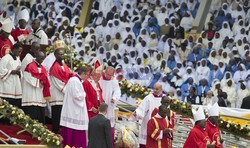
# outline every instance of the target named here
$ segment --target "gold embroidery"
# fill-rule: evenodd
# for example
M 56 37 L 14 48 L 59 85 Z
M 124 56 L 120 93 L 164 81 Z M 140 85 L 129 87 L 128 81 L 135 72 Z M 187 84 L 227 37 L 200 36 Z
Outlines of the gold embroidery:
M 159 130 L 159 126 L 155 118 L 154 117 L 152 118 L 155 124 L 156 128 L 152 134 L 151 133 L 151 138 L 155 138 L 154 137 L 158 131 Z
M 153 138 L 159 129 L 159 127 L 158 123 L 154 117 L 151 119 L 153 119 L 155 124 L 156 128 L 152 135 L 150 136 Z M 161 139 L 159 139 L 157 140 L 158 146 L 158 148 L 161 148 Z M 156 131 L 156 132 L 155 133 L 155 131 Z M 153 136 L 153 134 L 154 134 L 154 135 Z

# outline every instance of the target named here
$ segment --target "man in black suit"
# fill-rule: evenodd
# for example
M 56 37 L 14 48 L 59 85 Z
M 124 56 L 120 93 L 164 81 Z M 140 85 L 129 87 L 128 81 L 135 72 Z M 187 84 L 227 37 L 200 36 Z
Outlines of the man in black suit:
M 242 102 L 241 108 L 244 109 L 250 109 L 250 96 L 248 96 L 244 98 Z
M 104 103 L 101 103 L 99 107 L 99 114 L 89 120 L 88 133 L 88 137 L 89 141 L 88 144 L 88 148 L 113 148 L 112 141 L 112 134 L 110 120 L 105 117 L 105 116 L 107 112 L 108 105 Z
M 170 28 L 169 33 L 169 37 L 171 38 L 184 39 L 185 35 L 185 31 L 183 27 L 180 26 L 180 20 L 179 19 L 175 19 L 175 25 Z

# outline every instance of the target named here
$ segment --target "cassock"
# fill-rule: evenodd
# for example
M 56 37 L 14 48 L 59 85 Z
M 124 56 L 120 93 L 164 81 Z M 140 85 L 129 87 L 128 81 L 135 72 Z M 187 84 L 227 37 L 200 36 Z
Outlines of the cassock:
M 215 148 L 221 148 L 223 147 L 220 141 L 221 137 L 220 139 L 220 130 L 218 126 L 219 125 L 213 125 L 208 119 L 206 122 L 206 131 L 208 134 L 208 135 L 211 140 L 216 142 L 215 144 Z
M 144 129 L 147 129 L 147 124 L 151 117 L 152 112 L 154 109 L 155 108 L 160 106 L 161 105 L 160 100 L 161 102 L 162 95 L 158 96 L 154 95 L 155 94 L 151 94 L 147 96 L 141 101 L 141 103 L 138 107 L 135 112 L 136 112 L 136 116 L 140 119 L 142 119 L 142 123 L 140 128 L 139 131 L 139 144 L 146 145 L 147 131 Z
M 19 58 L 10 53 L 10 54 L 5 55 L 0 61 L 0 79 L 1 77 L 0 86 L 0 97 L 1 97 L 12 100 L 15 105 L 20 107 L 21 105 L 22 92 L 20 76 L 15 74 L 11 74 L 11 71 L 14 70 L 19 69 L 20 65 L 21 67 L 21 62 Z M 18 104 L 15 104 L 16 103 Z
M 30 115 L 31 118 L 37 120 L 42 123 L 45 123 L 45 110 L 46 102 L 45 98 L 49 98 L 50 97 L 50 93 L 49 89 L 50 85 L 46 69 L 35 61 L 32 62 L 26 66 L 24 73 L 23 90 L 22 101 L 22 105 L 25 113 Z
M 67 144 L 71 147 L 80 147 L 85 148 L 87 147 L 86 134 L 86 130 L 88 130 L 88 122 L 89 122 L 86 103 L 85 99 L 86 95 L 82 85 L 82 81 L 78 74 L 72 77 L 68 81 L 65 92 L 64 99 L 61 116 L 60 125 L 62 126 L 61 130 L 61 134 L 63 138 L 63 146 L 64 148 Z
M 11 34 L 15 41 L 19 41 L 20 42 L 26 39 L 30 33 L 30 30 L 26 29 L 20 29 L 18 26 L 17 28 L 12 30 Z
M 66 65 L 63 61 L 61 66 L 56 60 L 51 67 L 49 72 L 50 78 L 51 87 L 50 88 L 51 95 L 50 104 L 52 107 L 52 116 L 53 132 L 58 132 L 59 130 L 59 126 L 61 110 L 63 104 L 63 100 L 66 87 L 66 85 L 72 74 L 70 70 L 67 65 Z
M 163 130 L 167 128 L 169 128 L 169 122 L 166 118 L 162 118 L 158 113 L 157 115 L 153 117 L 148 121 L 147 126 L 147 135 L 146 148 L 172 148 L 171 139 L 170 139 L 168 134 L 163 134 Z
M 186 142 L 184 144 L 183 148 L 206 148 L 207 146 L 208 141 L 211 145 L 211 141 L 209 137 L 207 131 L 206 133 L 206 129 L 203 129 L 197 125 L 196 124 L 190 132 L 187 139 L 186 138 Z
M 95 81 L 90 78 L 88 79 L 83 82 L 83 86 L 86 93 L 86 102 L 88 111 L 88 115 L 89 119 L 97 115 L 99 113 L 95 113 L 91 111 L 92 107 L 96 108 L 97 109 L 99 108 L 99 104 L 104 102 L 102 95 L 102 90 L 98 81 L 97 84 Z
M 29 44 L 32 44 L 34 42 L 38 42 L 40 44 L 44 45 L 48 45 L 48 38 L 45 32 L 40 28 L 39 28 L 35 31 L 37 32 L 32 32 L 27 38 L 27 42 L 28 40 Z
M 13 45 L 10 39 L 8 38 L 9 39 L 4 39 L 0 34 L 0 58 L 1 58 L 10 52 L 13 46 Z

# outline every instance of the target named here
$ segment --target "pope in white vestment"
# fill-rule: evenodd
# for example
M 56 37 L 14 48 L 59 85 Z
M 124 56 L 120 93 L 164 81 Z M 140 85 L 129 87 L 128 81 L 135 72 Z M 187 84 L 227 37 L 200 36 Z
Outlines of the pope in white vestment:
M 66 145 L 77 147 L 87 148 L 86 134 L 86 130 L 88 130 L 88 122 L 89 122 L 87 109 L 86 102 L 86 94 L 83 87 L 82 82 L 87 78 L 86 73 L 86 69 L 79 72 L 74 76 L 70 78 L 67 84 L 65 92 L 63 105 L 61 115 L 60 125 L 62 126 L 61 130 L 61 134 L 63 138 L 63 146 L 64 148 Z
M 140 147 L 145 147 L 146 143 L 147 133 L 147 124 L 150 119 L 151 119 L 151 115 L 154 109 L 159 107 L 161 105 L 160 101 L 161 101 L 163 95 L 162 92 L 162 85 L 158 83 L 157 82 L 154 86 L 154 90 L 153 94 L 150 94 L 143 99 L 141 103 L 138 107 L 134 113 L 134 116 L 137 118 L 142 120 L 141 126 L 139 130 L 139 141 Z

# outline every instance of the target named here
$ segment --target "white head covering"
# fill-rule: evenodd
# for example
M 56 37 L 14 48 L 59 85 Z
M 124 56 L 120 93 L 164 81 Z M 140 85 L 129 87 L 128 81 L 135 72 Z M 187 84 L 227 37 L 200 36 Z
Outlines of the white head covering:
M 22 9 L 24 10 L 19 11 L 17 15 L 17 21 L 22 20 L 20 19 L 24 19 L 27 23 L 28 22 L 30 17 L 29 18 L 29 13 L 27 9 Z
M 5 19 L 2 23 L 2 27 L 1 30 L 6 31 L 4 32 L 10 33 L 11 32 L 13 27 L 13 23 L 11 19 L 9 18 Z
M 218 103 L 215 103 L 211 106 L 209 103 L 207 107 L 208 107 L 208 117 L 213 116 L 219 116 L 219 108 Z
M 199 107 L 197 111 L 193 109 L 192 110 L 193 115 L 195 122 L 200 120 L 204 120 L 205 119 L 205 115 L 202 107 Z

